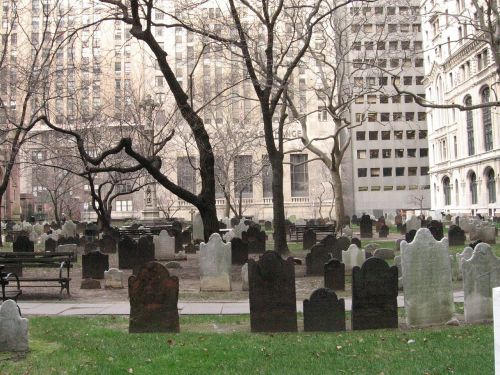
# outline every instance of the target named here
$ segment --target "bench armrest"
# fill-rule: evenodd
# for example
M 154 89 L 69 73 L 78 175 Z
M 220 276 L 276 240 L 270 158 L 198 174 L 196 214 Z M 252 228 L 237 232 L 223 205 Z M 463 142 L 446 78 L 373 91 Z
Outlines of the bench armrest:
M 16 281 L 17 285 L 17 289 L 20 290 L 20 282 L 18 277 L 17 274 L 13 273 L 8 273 L 3 279 L 2 281 L 7 281 L 7 283 L 12 276 Z

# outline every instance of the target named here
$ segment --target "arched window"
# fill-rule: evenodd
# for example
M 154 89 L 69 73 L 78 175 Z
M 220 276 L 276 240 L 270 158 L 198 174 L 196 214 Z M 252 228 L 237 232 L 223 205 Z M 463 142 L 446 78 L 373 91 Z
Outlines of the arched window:
M 470 156 L 474 155 L 475 151 L 474 142 L 474 138 L 473 117 L 473 112 L 471 111 L 467 111 L 466 114 L 466 127 L 467 131 L 468 151 L 468 155 Z M 466 106 L 470 106 L 472 105 L 472 101 L 471 96 L 467 96 L 465 99 L 465 104 Z
M 469 178 L 470 185 L 471 203 L 473 204 L 477 204 L 477 183 L 476 174 L 473 172 L 471 172 Z
M 489 203 L 495 203 L 496 201 L 496 191 L 495 178 L 495 174 L 493 169 L 490 169 L 487 175 L 487 187 L 488 193 Z
M 451 197 L 450 180 L 448 177 L 444 177 L 442 181 L 443 186 L 444 200 L 444 204 L 446 205 L 450 205 L 451 203 Z
M 485 151 L 492 150 L 493 146 L 492 127 L 491 107 L 485 107 L 482 109 L 483 121 L 484 141 L 485 147 Z M 490 103 L 490 90 L 487 86 L 482 92 L 482 103 Z
M 458 206 L 459 206 L 459 190 L 458 181 L 459 180 L 455 179 L 455 185 L 454 183 L 455 193 L 455 205 Z

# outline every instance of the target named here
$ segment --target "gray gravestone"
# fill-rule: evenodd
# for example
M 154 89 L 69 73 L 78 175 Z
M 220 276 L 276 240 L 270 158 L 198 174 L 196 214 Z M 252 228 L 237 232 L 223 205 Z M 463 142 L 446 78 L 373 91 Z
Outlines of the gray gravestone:
M 200 269 L 200 289 L 203 291 L 230 291 L 231 289 L 230 275 L 231 269 L 231 243 L 224 243 L 218 233 L 213 233 L 206 244 L 202 242 L 200 245 L 200 257 L 199 261 Z
M 28 320 L 20 316 L 20 313 L 16 302 L 12 300 L 5 300 L 0 307 L 0 352 L 26 352 L 29 350 L 28 335 Z

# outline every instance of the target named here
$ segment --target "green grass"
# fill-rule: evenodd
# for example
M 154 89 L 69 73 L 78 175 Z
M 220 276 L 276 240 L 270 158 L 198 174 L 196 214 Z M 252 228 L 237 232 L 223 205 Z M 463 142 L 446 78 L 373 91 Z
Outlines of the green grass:
M 0 354 L 0 371 L 1 375 L 34 374 L 187 374 L 383 374 L 493 374 L 493 333 L 491 325 L 433 328 L 418 330 L 384 330 L 323 334 L 302 333 L 294 334 L 252 334 L 248 332 L 249 323 L 247 316 L 220 317 L 216 316 L 181 317 L 181 334 L 127 334 L 128 319 L 122 317 L 82 318 L 73 317 L 30 318 L 30 351 L 25 358 L 9 354 Z

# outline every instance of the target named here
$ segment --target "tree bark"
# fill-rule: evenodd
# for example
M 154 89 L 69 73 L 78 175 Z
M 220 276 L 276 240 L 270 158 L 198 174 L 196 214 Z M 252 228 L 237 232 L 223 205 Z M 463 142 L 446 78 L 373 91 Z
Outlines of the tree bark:
M 219 230 L 219 223 L 218 219 L 215 205 L 209 204 L 201 205 L 197 207 L 200 213 L 202 220 L 204 228 L 204 232 L 205 242 L 208 242 L 209 238 L 212 233 L 217 233 Z
M 272 182 L 273 206 L 273 216 L 274 238 L 274 250 L 281 254 L 288 254 L 289 250 L 287 244 L 287 235 L 285 227 L 285 219 L 283 184 L 283 155 L 280 153 L 276 153 L 271 157 L 270 155 L 270 160 L 272 168 L 273 177 Z
M 345 211 L 343 197 L 343 186 L 341 178 L 339 169 L 333 167 L 330 172 L 332 177 L 335 195 L 335 212 L 337 223 L 336 231 L 339 232 L 341 231 L 345 214 Z
M 3 193 L 0 193 L 0 247 L 3 247 L 2 232 L 2 225 L 1 227 L 2 219 L 2 208 Z

